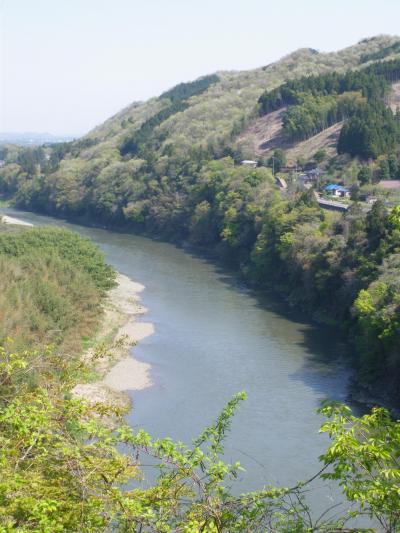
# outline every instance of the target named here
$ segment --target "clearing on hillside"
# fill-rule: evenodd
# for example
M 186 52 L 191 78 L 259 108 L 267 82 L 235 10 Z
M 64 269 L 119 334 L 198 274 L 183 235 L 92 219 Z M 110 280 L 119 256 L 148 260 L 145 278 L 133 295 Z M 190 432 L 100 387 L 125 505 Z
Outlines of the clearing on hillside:
M 326 151 L 328 158 L 337 155 L 337 144 L 343 124 L 343 122 L 339 122 L 308 139 L 293 145 L 287 149 L 286 155 L 288 164 L 293 165 L 295 164 L 299 157 L 303 157 L 307 160 L 312 159 L 314 155 L 318 150 L 323 149 Z
M 291 142 L 286 139 L 283 130 L 283 116 L 287 108 L 287 106 L 256 119 L 248 126 L 246 130 L 239 135 L 236 141 L 237 145 L 242 149 L 246 157 L 269 157 L 275 149 L 279 148 L 286 151 L 287 161 L 289 165 L 293 165 L 299 157 L 303 157 L 309 161 L 319 149 L 324 149 L 329 157 L 337 155 L 336 145 L 344 122 L 337 123 L 314 136 L 304 141 L 298 142 Z M 387 100 L 387 104 L 392 110 L 395 113 L 400 106 L 400 81 L 392 85 L 393 90 Z
M 338 139 L 343 122 L 337 123 L 307 140 L 300 142 L 290 142 L 284 137 L 282 118 L 286 107 L 259 118 L 250 125 L 237 139 L 237 144 L 243 149 L 245 154 L 250 156 L 267 157 L 272 154 L 272 151 L 278 148 L 282 149 L 286 151 L 287 161 L 289 165 L 295 164 L 296 160 L 301 156 L 310 160 L 319 149 L 325 149 L 329 158 L 337 154 L 336 147 Z

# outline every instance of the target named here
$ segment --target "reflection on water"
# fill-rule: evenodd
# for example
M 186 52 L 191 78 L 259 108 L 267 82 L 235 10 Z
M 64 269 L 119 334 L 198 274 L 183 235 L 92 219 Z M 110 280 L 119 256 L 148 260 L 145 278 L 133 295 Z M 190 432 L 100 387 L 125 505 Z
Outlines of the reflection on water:
M 311 476 L 318 469 L 318 457 L 327 445 L 326 437 L 317 434 L 321 419 L 315 412 L 323 398 L 345 400 L 348 372 L 339 363 L 331 363 L 337 356 L 339 347 L 334 333 L 308 324 L 286 310 L 271 299 L 257 299 L 252 293 L 237 284 L 235 278 L 203 259 L 194 256 L 172 245 L 137 236 L 78 226 L 41 216 L 4 209 L 7 213 L 37 224 L 53 224 L 72 228 L 89 237 L 102 248 L 108 260 L 115 268 L 146 286 L 142 299 L 149 312 L 143 320 L 155 323 L 155 333 L 135 348 L 136 358 L 151 363 L 154 387 L 133 395 L 134 408 L 128 418 L 131 425 L 143 427 L 155 436 L 167 436 L 188 442 L 207 424 L 213 421 L 227 400 L 236 392 L 246 390 L 249 398 L 241 407 L 234 421 L 226 449 L 227 459 L 240 461 L 246 469 L 241 488 L 252 489 L 267 484 L 291 484 Z

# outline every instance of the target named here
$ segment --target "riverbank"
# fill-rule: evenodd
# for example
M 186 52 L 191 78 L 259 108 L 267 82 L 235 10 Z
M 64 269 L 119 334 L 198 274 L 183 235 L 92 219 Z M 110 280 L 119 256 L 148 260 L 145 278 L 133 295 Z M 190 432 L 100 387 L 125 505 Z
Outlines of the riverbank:
M 92 382 L 77 384 L 73 389 L 71 393 L 91 403 L 102 403 L 123 408 L 129 408 L 131 403 L 126 391 L 133 391 L 142 390 L 151 386 L 150 365 L 135 359 L 129 351 L 136 343 L 154 333 L 154 327 L 152 323 L 138 321 L 138 317 L 146 313 L 146 308 L 141 305 L 139 296 L 145 287 L 122 274 L 117 274 L 117 286 L 109 291 L 104 305 L 102 322 L 98 332 L 93 341 L 93 346 L 89 348 L 83 356 L 93 367 L 95 378 Z
M 14 217 L 11 217 L 7 215 L 3 215 L 1 218 L 1 223 L 7 224 L 10 225 L 18 225 L 22 226 L 33 227 L 33 224 L 29 223 Z
M 146 313 L 147 309 L 141 305 L 139 296 L 145 287 L 118 272 L 115 287 L 109 291 L 103 305 L 103 315 L 99 329 L 91 342 L 91 347 L 86 350 L 81 357 L 87 362 L 90 373 L 94 378 L 91 382 L 76 385 L 71 392 L 75 395 L 91 403 L 99 403 L 126 408 L 130 407 L 130 400 L 126 392 L 141 390 L 151 386 L 152 382 L 149 374 L 150 366 L 133 358 L 130 350 L 136 343 L 150 335 L 155 331 L 152 323 L 137 321 L 138 317 Z M 31 227 L 35 225 L 13 216 L 3 215 L 0 219 L 1 224 Z

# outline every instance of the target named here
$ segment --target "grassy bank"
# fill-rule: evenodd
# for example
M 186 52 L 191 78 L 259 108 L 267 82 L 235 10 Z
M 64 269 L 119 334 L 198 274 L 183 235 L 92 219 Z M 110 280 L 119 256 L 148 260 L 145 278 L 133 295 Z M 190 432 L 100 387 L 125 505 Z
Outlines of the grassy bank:
M 114 285 L 115 272 L 106 264 L 100 251 L 87 240 L 72 232 L 51 228 L 30 228 L 0 225 L 0 342 L 4 343 L 7 338 L 12 338 L 14 347 L 19 350 L 40 348 L 51 345 L 64 360 L 74 359 L 80 356 L 85 338 L 91 337 L 98 326 L 102 315 L 102 304 L 107 290 Z

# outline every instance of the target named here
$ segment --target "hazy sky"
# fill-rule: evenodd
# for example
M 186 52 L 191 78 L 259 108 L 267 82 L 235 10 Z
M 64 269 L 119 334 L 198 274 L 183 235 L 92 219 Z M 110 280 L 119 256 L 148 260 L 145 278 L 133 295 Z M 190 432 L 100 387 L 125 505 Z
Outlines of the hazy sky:
M 248 69 L 267 64 L 300 47 L 310 47 L 325 51 L 331 51 L 353 44 L 362 38 L 382 33 L 400 34 L 400 0 L 0 0 L 0 100 L 0 131 L 47 131 L 58 134 L 82 134 L 133 101 L 156 95 L 177 83 L 222 69 Z

